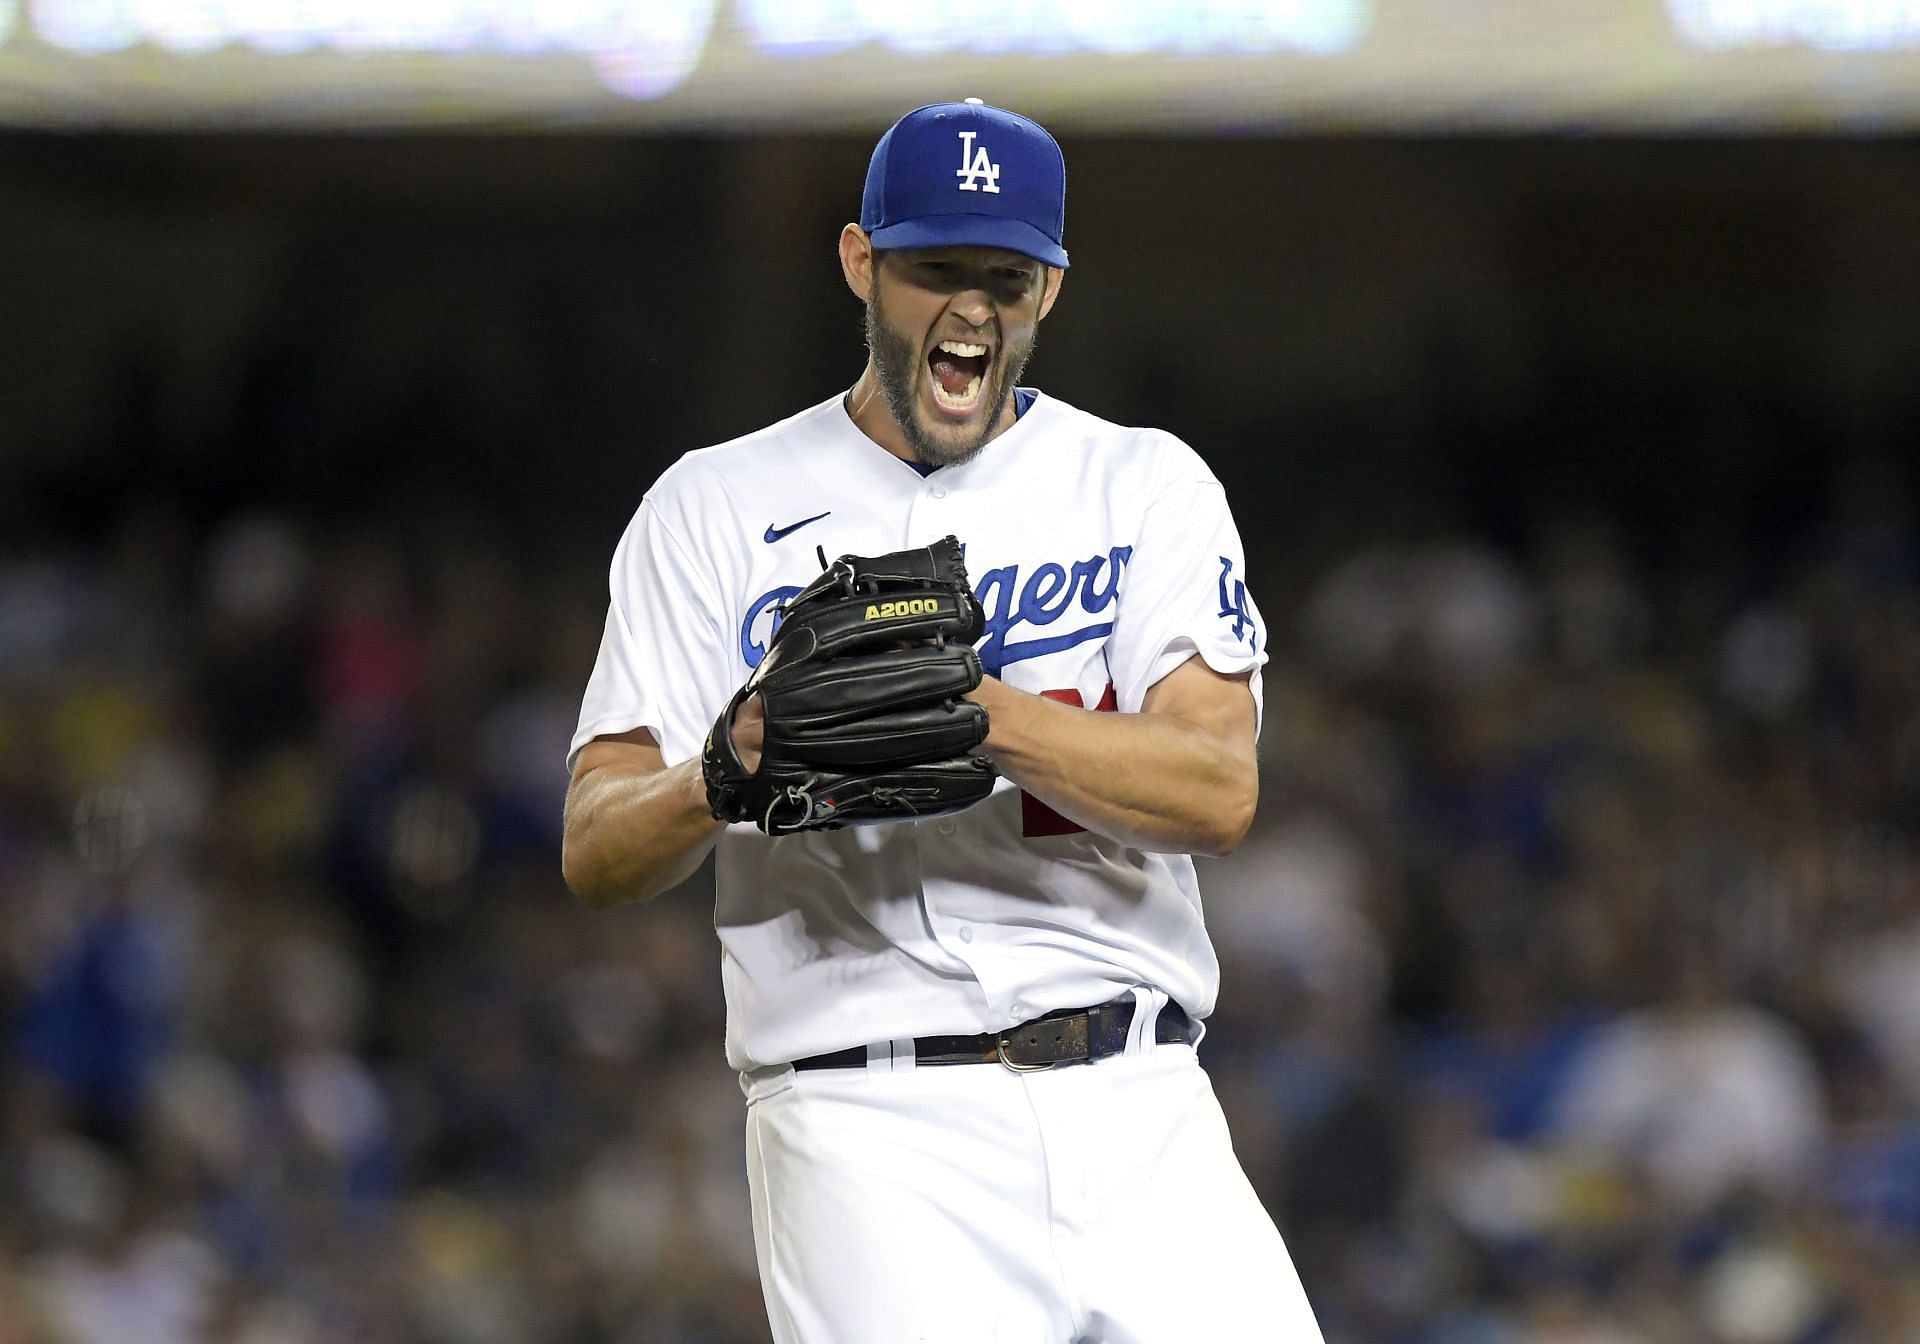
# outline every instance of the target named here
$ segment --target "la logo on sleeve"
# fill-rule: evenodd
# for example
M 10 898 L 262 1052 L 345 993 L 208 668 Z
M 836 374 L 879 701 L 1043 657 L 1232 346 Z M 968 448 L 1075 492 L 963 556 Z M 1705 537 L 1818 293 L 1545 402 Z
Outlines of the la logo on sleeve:
M 974 131 L 962 131 L 957 133 L 962 143 L 961 167 L 955 173 L 960 179 L 959 190 L 982 191 L 995 194 L 1001 192 L 998 183 L 1001 166 L 991 161 L 988 151 L 984 145 L 975 146 L 974 142 L 978 133 Z
M 1220 556 L 1222 568 L 1218 580 L 1218 592 L 1220 607 L 1217 614 L 1221 619 L 1231 621 L 1231 634 L 1236 639 L 1244 639 L 1251 648 L 1256 641 L 1255 618 L 1247 594 L 1245 582 L 1231 577 L 1233 561 L 1230 557 Z

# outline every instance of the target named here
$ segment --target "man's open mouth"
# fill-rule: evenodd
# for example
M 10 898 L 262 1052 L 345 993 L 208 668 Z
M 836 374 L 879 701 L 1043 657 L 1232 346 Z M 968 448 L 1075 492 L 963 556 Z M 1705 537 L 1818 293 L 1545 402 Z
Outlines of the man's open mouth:
M 942 409 L 957 413 L 970 413 L 978 405 L 989 363 L 987 345 L 944 339 L 928 356 L 933 394 L 936 404 Z

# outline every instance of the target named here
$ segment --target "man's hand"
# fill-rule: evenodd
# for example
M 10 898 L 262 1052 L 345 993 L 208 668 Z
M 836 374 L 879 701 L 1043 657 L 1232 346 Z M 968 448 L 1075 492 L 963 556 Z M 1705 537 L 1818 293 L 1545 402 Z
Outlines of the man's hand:
M 754 694 L 741 704 L 733 719 L 729 735 L 743 764 L 748 771 L 755 771 L 759 767 L 764 736 L 765 718 L 764 706 L 759 696 Z

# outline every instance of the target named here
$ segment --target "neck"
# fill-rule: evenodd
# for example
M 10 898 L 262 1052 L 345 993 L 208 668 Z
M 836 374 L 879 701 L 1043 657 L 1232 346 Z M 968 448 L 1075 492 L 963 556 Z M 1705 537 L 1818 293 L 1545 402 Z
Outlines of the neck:
M 870 359 L 861 375 L 845 398 L 847 413 L 857 428 L 886 451 L 906 462 L 912 463 L 918 460 L 914 451 L 893 415 L 882 392 L 880 378 L 873 363 Z
M 859 378 L 843 400 L 848 416 L 862 433 L 891 454 L 908 463 L 917 463 L 919 459 L 892 412 L 882 391 L 878 371 L 870 359 Z M 989 441 L 1011 427 L 1017 418 L 1011 397 L 989 436 Z

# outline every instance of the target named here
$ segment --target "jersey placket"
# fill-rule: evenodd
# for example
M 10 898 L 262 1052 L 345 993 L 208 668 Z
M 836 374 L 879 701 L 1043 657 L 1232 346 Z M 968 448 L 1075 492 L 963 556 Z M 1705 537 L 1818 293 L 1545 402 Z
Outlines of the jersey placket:
M 1005 991 L 997 990 L 991 968 L 983 975 L 980 955 L 987 951 L 986 942 L 977 942 L 974 926 L 943 911 L 938 897 L 947 883 L 927 873 L 951 872 L 952 864 L 947 854 L 936 853 L 931 864 L 926 860 L 930 848 L 947 849 L 961 842 L 964 820 L 958 815 L 915 822 L 914 835 L 921 874 L 919 889 L 923 919 L 931 937 L 943 952 L 967 967 L 982 988 L 990 1013 L 999 1014 Z M 924 544 L 948 534 L 965 536 L 968 531 L 963 490 L 954 479 L 954 468 L 938 470 L 922 480 L 908 511 L 907 545 Z M 1011 1010 L 1017 1017 L 1023 1005 L 1011 1005 Z
M 954 878 L 956 847 L 986 843 L 978 836 L 970 837 L 963 814 L 913 823 L 916 855 L 920 871 L 919 891 L 925 926 L 939 949 L 966 968 L 979 986 L 991 1019 L 1020 1021 L 1033 1015 L 1027 1004 L 1012 999 L 1010 987 L 994 957 L 995 944 L 990 930 L 979 930 L 970 920 L 947 913 L 944 898 L 955 884 Z

